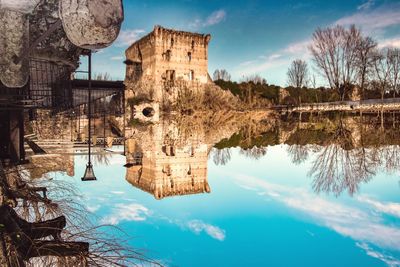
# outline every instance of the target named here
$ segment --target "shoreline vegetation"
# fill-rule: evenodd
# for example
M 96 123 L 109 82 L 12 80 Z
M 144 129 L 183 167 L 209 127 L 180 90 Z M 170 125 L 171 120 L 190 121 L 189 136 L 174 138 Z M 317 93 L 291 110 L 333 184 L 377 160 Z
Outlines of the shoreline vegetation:
M 319 28 L 313 33 L 311 43 L 308 48 L 312 59 L 311 65 L 302 59 L 295 59 L 288 68 L 287 75 L 287 86 L 281 86 L 270 84 L 258 74 L 245 77 L 239 82 L 231 81 L 231 75 L 224 69 L 216 70 L 213 75 L 214 83 L 224 90 L 230 92 L 249 108 L 268 108 L 282 105 L 291 107 L 309 104 L 349 101 L 372 100 L 397 99 L 400 95 L 400 49 L 392 47 L 383 47 L 371 37 L 363 35 L 360 29 L 353 25 L 348 28 L 338 25 L 334 27 Z M 323 81 L 328 86 L 317 86 Z M 310 69 L 315 70 L 315 73 L 311 73 Z

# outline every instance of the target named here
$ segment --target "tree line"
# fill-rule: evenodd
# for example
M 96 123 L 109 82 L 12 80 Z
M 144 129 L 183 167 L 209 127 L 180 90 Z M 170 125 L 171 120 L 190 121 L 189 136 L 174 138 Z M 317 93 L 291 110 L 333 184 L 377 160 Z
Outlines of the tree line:
M 244 100 L 244 95 L 249 95 L 248 90 L 252 91 L 252 96 L 267 98 L 274 104 L 298 104 L 302 102 L 321 102 L 353 99 L 354 95 L 359 99 L 366 99 L 395 97 L 399 95 L 400 85 L 400 49 L 392 47 L 382 48 L 371 36 L 366 36 L 354 24 L 348 28 L 338 25 L 333 27 L 319 28 L 313 33 L 312 41 L 308 48 L 312 56 L 312 64 L 317 73 L 326 83 L 328 87 L 317 87 L 317 76 L 311 73 L 309 65 L 306 61 L 299 59 L 293 60 L 287 71 L 287 82 L 286 93 L 282 95 L 274 85 L 268 85 L 266 80 L 257 75 L 246 77 L 239 83 L 231 82 L 231 75 L 225 70 L 216 70 L 213 75 L 214 81 L 224 89 L 230 90 Z M 261 85 L 265 88 L 257 88 Z

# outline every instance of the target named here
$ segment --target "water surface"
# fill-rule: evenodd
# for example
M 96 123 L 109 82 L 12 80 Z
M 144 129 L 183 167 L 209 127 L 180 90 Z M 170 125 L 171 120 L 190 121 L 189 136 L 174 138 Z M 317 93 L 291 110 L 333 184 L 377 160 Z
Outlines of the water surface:
M 397 139 L 387 137 L 378 142 L 380 135 L 373 124 L 350 123 L 348 119 L 338 124 L 336 119 L 332 125 L 306 124 L 286 127 L 265 126 L 262 131 L 253 129 L 251 141 L 246 141 L 246 129 L 233 133 L 213 144 L 206 143 L 211 139 L 189 136 L 183 144 L 176 146 L 172 156 L 181 160 L 179 166 L 170 162 L 172 170 L 158 167 L 165 163 L 165 126 L 158 136 L 156 126 L 148 133 L 148 140 L 141 139 L 134 147 L 134 155 L 141 155 L 140 172 L 136 165 L 125 168 L 127 157 L 113 153 L 101 162 L 95 161 L 94 166 L 99 181 L 84 184 L 80 181 L 86 162 L 86 157 L 75 156 L 75 177 L 70 177 L 56 174 L 57 178 L 71 180 L 81 189 L 88 210 L 94 213 L 100 223 L 116 225 L 126 232 L 132 246 L 144 250 L 147 255 L 167 266 L 400 266 L 400 196 L 398 158 L 400 150 Z M 188 175 L 175 172 L 175 167 L 186 166 L 182 154 L 194 152 L 202 155 L 190 164 L 190 174 L 202 175 L 193 166 L 206 169 L 205 177 L 182 182 Z M 203 190 L 176 190 L 179 184 L 198 186 L 199 180 L 204 186 Z M 397 126 L 385 127 L 384 133 L 395 132 Z M 312 131 L 318 131 L 318 139 L 313 138 Z M 163 195 L 154 192 L 161 186 Z M 147 142 L 153 142 L 151 146 L 139 146 Z M 151 179 L 147 187 L 143 179 Z M 132 177 L 132 171 L 141 175 Z M 160 181 L 160 173 L 165 176 Z

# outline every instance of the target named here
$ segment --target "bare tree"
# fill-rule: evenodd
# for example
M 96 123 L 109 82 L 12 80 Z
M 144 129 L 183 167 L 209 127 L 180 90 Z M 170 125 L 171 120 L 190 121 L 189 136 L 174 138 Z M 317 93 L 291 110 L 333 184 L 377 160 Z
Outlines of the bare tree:
M 308 77 L 308 66 L 306 62 L 300 59 L 295 59 L 292 63 L 288 70 L 287 74 L 288 82 L 289 86 L 292 86 L 296 88 L 301 88 L 305 86 L 306 86 Z
M 357 75 L 357 79 L 360 87 L 361 93 L 362 98 L 364 98 L 364 94 L 366 83 L 373 66 L 373 52 L 377 45 L 377 44 L 372 38 L 368 37 L 363 37 L 359 40 L 359 44 L 356 49 L 357 55 L 356 61 Z
M 382 50 L 380 51 L 375 51 L 373 58 L 373 70 L 374 78 L 376 82 L 376 84 L 381 94 L 381 99 L 385 98 L 384 97 L 385 92 L 389 89 L 391 66 L 389 58 L 390 58 L 389 53 L 390 55 L 390 49 L 385 50 L 387 51 Z
M 221 77 L 220 70 L 218 69 L 214 71 L 213 76 L 213 80 L 216 81 L 221 80 Z
M 111 75 L 107 72 L 103 73 L 98 73 L 94 74 L 94 76 L 93 80 L 106 81 L 111 81 L 112 79 L 111 80 Z
M 218 69 L 214 71 L 213 76 L 213 80 L 215 81 L 219 80 L 230 81 L 231 79 L 231 75 L 227 72 L 228 71 L 224 69 L 218 70 Z
M 333 28 L 329 27 L 325 29 L 318 28 L 313 35 L 313 43 L 309 48 L 314 58 L 316 65 L 321 71 L 327 80 L 330 86 L 338 92 L 342 100 L 344 100 L 345 95 L 355 81 L 357 52 L 362 36 L 360 30 L 353 25 L 348 29 L 346 29 L 342 26 L 339 25 Z
M 315 88 L 316 90 L 317 86 L 316 78 L 315 74 L 312 74 L 310 78 L 309 82 L 314 90 Z
M 147 264 L 151 266 L 162 266 L 146 258 L 143 254 L 132 249 L 126 241 L 114 236 L 120 236 L 118 228 L 111 226 L 94 226 L 95 218 L 91 218 L 82 201 L 82 197 L 76 188 L 71 183 L 45 176 L 40 179 L 32 179 L 28 172 L 22 167 L 9 166 L 4 171 L 0 162 L 0 223 L 1 227 L 0 240 L 0 266 L 17 267 L 41 266 L 45 267 L 60 266 L 136 266 L 142 264 Z M 11 202 L 16 204 L 10 206 Z
M 253 75 L 244 76 L 242 79 L 242 82 L 248 83 L 251 82 L 255 84 L 266 84 L 267 82 L 268 81 L 264 79 L 264 78 L 257 74 L 253 74 Z
M 393 97 L 395 97 L 395 94 L 398 93 L 400 85 L 400 49 L 396 48 L 394 49 L 389 49 L 387 54 L 388 58 L 389 70 L 390 68 L 389 77 L 389 82 L 390 86 L 393 91 Z

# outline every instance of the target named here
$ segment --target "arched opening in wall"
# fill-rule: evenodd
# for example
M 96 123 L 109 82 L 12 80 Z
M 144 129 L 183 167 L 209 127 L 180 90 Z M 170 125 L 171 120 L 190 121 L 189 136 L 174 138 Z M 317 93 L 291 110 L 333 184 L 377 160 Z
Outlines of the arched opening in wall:
M 173 47 L 174 45 L 174 38 L 171 38 L 171 45 L 169 46 Z
M 155 112 L 155 110 L 151 107 L 148 107 L 144 108 L 142 112 L 145 117 L 149 117 L 149 118 L 154 116 Z
M 195 42 L 193 39 L 191 45 L 192 50 L 194 50 L 195 46 Z
M 192 69 L 189 73 L 189 80 L 192 81 L 194 80 L 194 72 Z
M 190 52 L 188 52 L 187 57 L 188 61 L 191 62 L 192 58 L 192 53 Z

